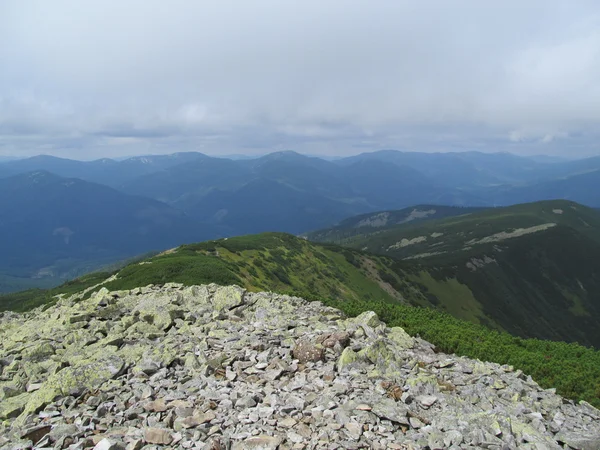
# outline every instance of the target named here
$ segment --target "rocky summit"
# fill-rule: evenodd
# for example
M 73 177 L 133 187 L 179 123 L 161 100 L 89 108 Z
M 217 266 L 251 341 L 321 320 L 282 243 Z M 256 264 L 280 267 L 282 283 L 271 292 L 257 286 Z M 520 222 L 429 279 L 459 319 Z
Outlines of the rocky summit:
M 585 402 L 574 403 L 538 386 L 529 376 L 514 368 L 435 352 L 431 344 L 396 327 L 387 327 L 372 311 L 353 318 L 346 318 L 340 311 L 301 299 L 270 293 L 249 293 L 238 287 L 200 286 L 184 287 L 173 283 L 114 292 L 103 289 L 92 295 L 81 293 L 58 301 L 54 306 L 24 314 L 4 313 L 0 318 L 0 447 L 4 449 L 47 448 L 67 449 L 92 448 L 99 450 L 175 448 L 228 449 L 456 449 L 461 448 L 600 449 L 600 412 Z

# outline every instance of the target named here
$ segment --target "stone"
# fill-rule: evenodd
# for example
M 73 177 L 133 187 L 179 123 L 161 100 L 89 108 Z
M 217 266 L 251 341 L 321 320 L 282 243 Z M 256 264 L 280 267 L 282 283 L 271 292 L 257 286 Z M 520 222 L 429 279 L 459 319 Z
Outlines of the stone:
M 25 430 L 22 435 L 21 438 L 27 441 L 31 441 L 35 445 L 47 435 L 49 434 L 52 428 L 51 425 L 42 424 L 37 426 L 31 427 Z
M 336 332 L 330 334 L 324 335 L 317 339 L 317 343 L 321 344 L 324 348 L 334 348 L 337 344 L 342 348 L 346 348 L 350 341 L 350 336 L 348 332 Z
M 307 340 L 300 340 L 296 345 L 293 350 L 293 357 L 298 360 L 302 364 L 309 362 L 317 362 L 323 360 L 325 353 L 323 347 Z
M 436 352 L 432 345 L 419 338 L 411 338 L 401 327 L 387 328 L 374 313 L 366 312 L 353 319 L 345 319 L 342 313 L 318 303 L 271 293 L 250 293 L 240 288 L 212 285 L 187 287 L 169 282 L 163 286 L 151 285 L 129 291 L 105 292 L 100 299 L 79 294 L 58 300 L 55 305 L 26 314 L 2 313 L 0 317 L 0 450 L 39 448 L 155 450 L 166 445 L 171 448 L 217 450 L 252 448 L 306 449 L 310 448 L 393 449 L 442 448 L 525 448 L 599 448 L 600 411 L 585 402 L 575 403 L 539 386 L 519 369 Z M 70 323 L 70 318 L 86 315 L 90 318 Z
M 391 340 L 399 350 L 405 350 L 413 348 L 415 344 L 414 340 L 403 328 L 399 327 L 392 327 L 388 329 L 387 338 Z
M 251 408 L 257 405 L 257 403 L 253 397 L 251 396 L 246 396 L 237 400 L 235 404 L 237 408 Z
M 285 417 L 287 418 L 282 419 L 277 422 L 277 425 L 284 428 L 290 428 L 294 427 L 297 423 L 298 422 L 294 419 L 290 417 Z
M 407 407 L 402 404 L 397 403 L 390 399 L 383 399 L 372 406 L 371 412 L 380 418 L 390 420 L 390 421 L 405 425 L 410 425 L 407 417 L 408 411 Z
M 425 396 L 421 396 L 417 397 L 417 401 L 423 406 L 427 408 L 431 407 L 432 405 L 438 401 L 438 399 L 436 396 L 428 395 L 423 395 Z
M 337 364 L 337 368 L 338 372 L 342 372 L 346 367 L 352 367 L 356 363 L 361 361 L 361 359 L 357 353 L 353 351 L 351 347 L 346 347 L 343 351 L 338 360 Z
M 345 428 L 352 440 L 359 440 L 362 435 L 363 431 L 362 425 L 358 423 L 353 422 L 349 422 L 345 424 Z
M 94 450 L 115 450 L 119 449 L 119 447 L 117 443 L 107 438 L 103 438 L 94 446 Z
M 374 328 L 382 324 L 378 317 L 376 313 L 372 311 L 365 311 L 355 318 L 351 320 L 353 324 L 354 323 L 358 325 L 365 325 L 371 328 Z
M 566 432 L 561 431 L 554 437 L 556 441 L 567 445 L 571 448 L 575 450 L 595 450 L 600 449 L 600 435 L 589 435 L 584 433 L 580 433 Z
M 173 438 L 171 434 L 168 430 L 160 428 L 146 428 L 144 431 L 144 439 L 146 443 L 151 444 L 166 445 L 170 445 L 173 440 Z
M 245 439 L 243 442 L 238 442 L 233 444 L 232 450 L 277 450 L 281 442 L 281 438 L 265 435 L 260 435 Z
M 240 288 L 236 286 L 228 286 L 226 287 L 220 287 L 213 295 L 212 302 L 214 307 L 216 311 L 227 311 L 239 306 L 243 304 L 244 300 L 245 290 Z

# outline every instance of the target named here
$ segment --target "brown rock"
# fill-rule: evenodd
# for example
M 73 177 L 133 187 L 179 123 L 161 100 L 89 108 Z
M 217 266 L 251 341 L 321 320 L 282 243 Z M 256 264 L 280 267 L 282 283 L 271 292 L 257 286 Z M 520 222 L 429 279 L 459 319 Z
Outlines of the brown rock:
M 180 421 L 181 425 L 185 428 L 193 428 L 205 423 L 209 422 L 215 419 L 216 417 L 215 413 L 211 411 L 207 411 L 206 413 L 199 414 L 187 417 L 186 417 Z
M 298 360 L 302 364 L 309 362 L 315 362 L 323 360 L 325 355 L 324 349 L 321 345 L 311 342 L 307 340 L 302 340 L 293 348 L 293 357 Z
M 25 440 L 31 440 L 34 445 L 38 442 L 50 432 L 52 427 L 49 425 L 42 425 L 34 427 L 28 429 L 23 433 L 22 438 Z
M 333 348 L 338 342 L 342 349 L 343 348 L 347 347 L 350 341 L 350 337 L 349 333 L 345 332 L 338 332 L 327 335 L 323 335 L 318 338 L 316 343 L 320 343 L 323 347 L 328 348 Z
M 168 430 L 159 428 L 147 428 L 144 433 L 144 438 L 145 442 L 150 444 L 167 445 L 171 444 L 173 439 L 171 434 Z
M 167 410 L 168 408 L 164 399 L 159 399 L 152 401 L 145 404 L 144 407 L 146 410 L 154 412 L 163 412 Z
M 237 442 L 232 446 L 232 450 L 246 450 L 250 449 L 261 450 L 276 450 L 281 443 L 281 439 L 277 437 L 274 437 L 266 435 L 260 435 L 255 437 L 251 437 L 247 439 L 242 442 Z

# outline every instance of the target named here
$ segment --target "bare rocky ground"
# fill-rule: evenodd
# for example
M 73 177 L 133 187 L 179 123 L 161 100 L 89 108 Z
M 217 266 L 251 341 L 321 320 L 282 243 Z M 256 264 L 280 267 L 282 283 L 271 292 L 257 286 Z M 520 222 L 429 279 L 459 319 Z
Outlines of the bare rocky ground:
M 4 313 L 0 318 L 0 441 L 1 449 L 50 448 L 95 448 L 99 450 L 176 448 L 227 449 L 428 449 L 486 448 L 491 449 L 600 449 L 600 411 L 583 402 L 578 405 L 538 386 L 530 377 L 510 367 L 435 352 L 431 344 L 409 336 L 400 328 L 388 328 L 371 311 L 349 320 L 336 310 L 296 298 L 267 293 L 248 293 L 237 287 L 200 286 L 186 287 L 169 284 L 116 292 L 102 291 L 83 301 L 80 295 L 60 300 L 57 305 L 23 315 Z

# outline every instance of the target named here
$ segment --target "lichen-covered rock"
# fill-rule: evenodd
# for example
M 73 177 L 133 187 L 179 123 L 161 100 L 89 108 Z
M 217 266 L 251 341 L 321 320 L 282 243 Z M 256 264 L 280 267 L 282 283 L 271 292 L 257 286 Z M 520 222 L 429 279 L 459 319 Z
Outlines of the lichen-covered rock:
M 6 419 L 15 418 L 19 416 L 24 410 L 29 398 L 28 394 L 22 394 L 4 399 L 0 402 L 0 419 Z
M 520 370 L 435 352 L 431 344 L 408 335 L 401 327 L 387 328 L 372 311 L 347 320 L 341 312 L 314 302 L 272 293 L 248 293 L 239 287 L 200 286 L 184 287 L 172 282 L 160 287 L 151 285 L 127 291 L 102 291 L 86 299 L 81 293 L 60 300 L 46 311 L 0 314 L 0 448 L 95 448 L 99 450 L 156 450 L 160 448 L 248 449 L 335 448 L 411 449 L 434 448 L 547 448 L 600 449 L 600 411 L 584 402 L 578 405 L 540 387 Z
M 358 316 L 350 320 L 354 324 L 359 325 L 365 325 L 371 328 L 374 328 L 382 324 L 382 323 L 376 313 L 372 311 L 367 311 L 362 313 Z
M 343 372 L 347 368 L 351 367 L 361 360 L 360 356 L 349 347 L 346 347 L 343 351 L 337 362 L 337 368 L 338 372 Z
M 212 299 L 213 306 L 216 311 L 227 311 L 232 309 L 243 304 L 244 300 L 245 290 L 240 288 L 236 286 L 227 286 L 229 287 L 224 287 L 216 291 Z
M 396 349 L 402 349 L 407 350 L 411 348 L 415 345 L 415 340 L 411 336 L 406 333 L 404 329 L 400 327 L 392 327 L 388 329 L 387 338 L 391 340 L 394 344 Z

